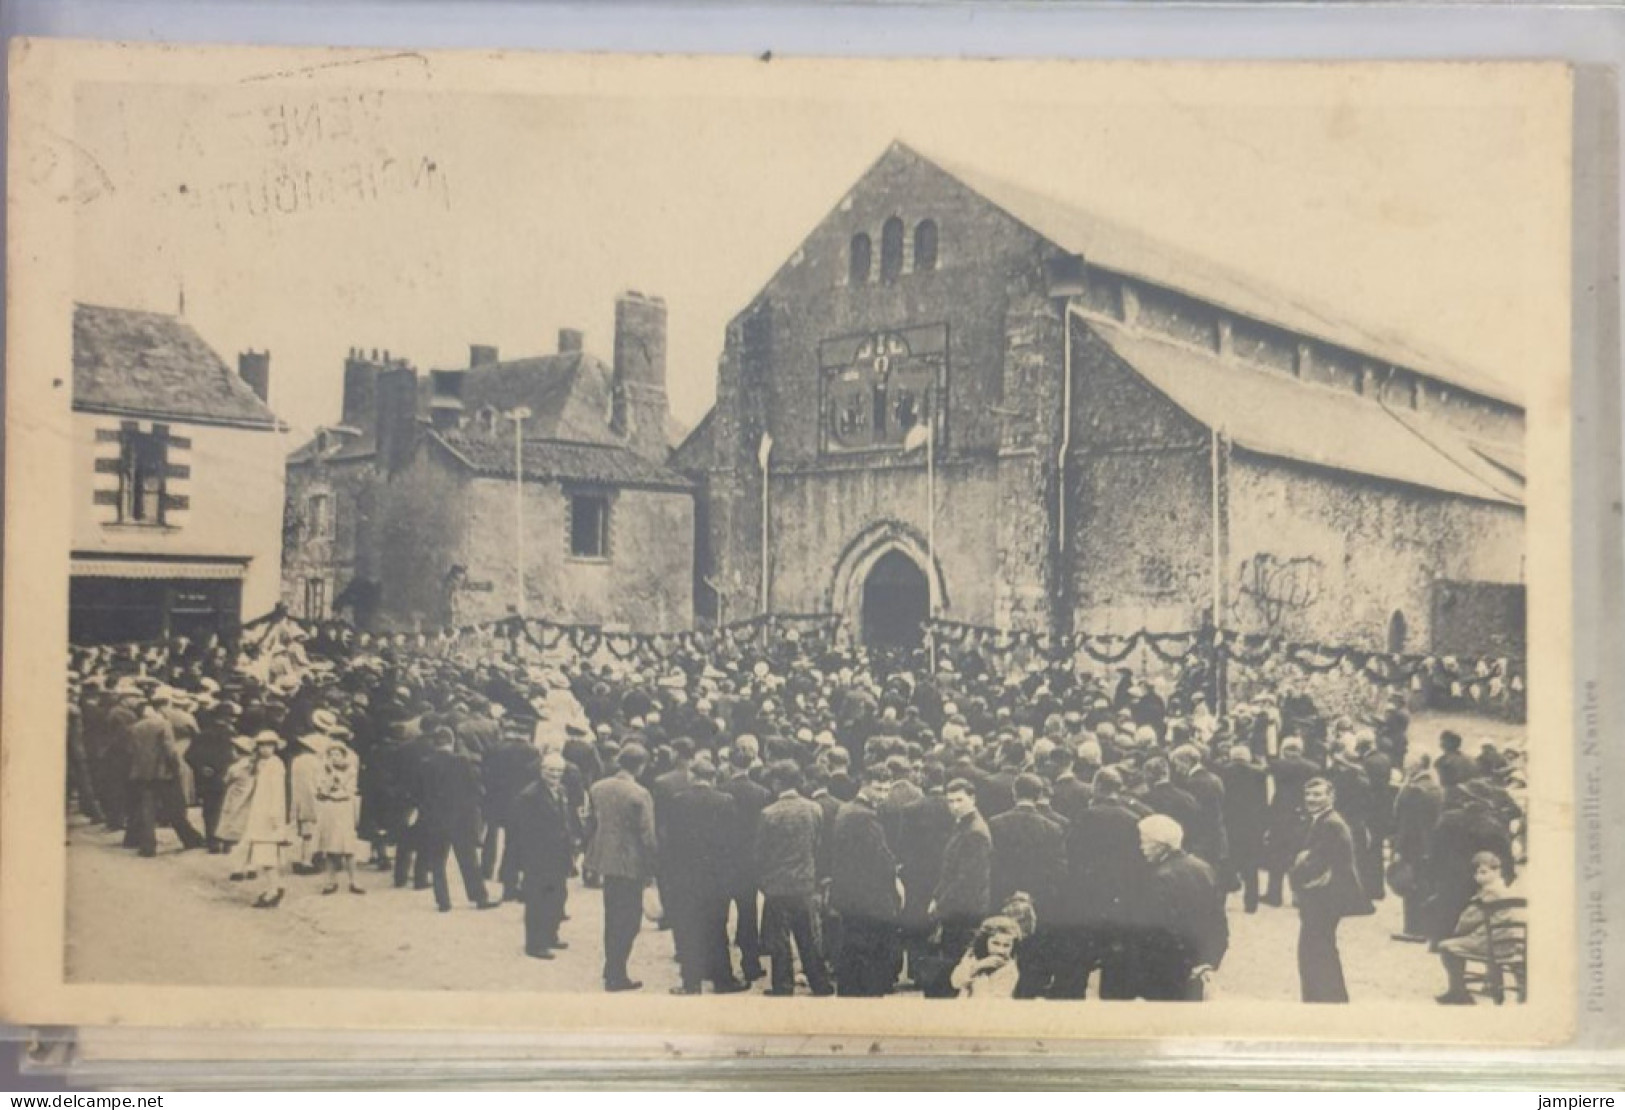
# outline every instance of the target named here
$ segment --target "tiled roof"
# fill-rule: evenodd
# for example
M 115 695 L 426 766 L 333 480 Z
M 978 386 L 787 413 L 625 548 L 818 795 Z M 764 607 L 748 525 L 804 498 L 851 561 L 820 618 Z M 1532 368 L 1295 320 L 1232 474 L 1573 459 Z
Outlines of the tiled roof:
M 680 473 L 647 460 L 618 444 L 598 444 L 526 437 L 522 451 L 525 480 L 577 481 L 617 486 L 691 491 L 694 484 Z M 469 467 L 482 474 L 509 477 L 514 476 L 514 453 L 511 435 L 480 435 L 463 431 L 431 432 L 433 438 Z
M 1458 434 L 1421 414 L 1396 410 L 1343 389 L 1300 381 L 1272 371 L 1246 367 L 1167 340 L 1104 325 L 1092 325 L 1093 330 L 1126 364 L 1197 421 L 1224 434 L 1237 446 L 1262 454 L 1494 502 L 1522 505 L 1520 484 L 1486 460 Z
M 462 398 L 465 417 L 472 418 L 481 407 L 489 407 L 500 413 L 524 404 L 533 414 L 526 424 L 526 435 L 582 443 L 617 444 L 621 442 L 608 427 L 613 383 L 613 369 L 594 356 L 581 351 L 508 360 L 478 367 L 462 368 L 465 373 Z M 425 413 L 432 390 L 432 373 L 420 379 L 420 411 Z M 679 443 L 686 432 L 674 418 L 668 418 L 667 442 Z
M 322 429 L 327 433 L 329 446 L 327 451 L 320 456 L 329 462 L 342 462 L 371 458 L 376 455 L 377 450 L 374 432 L 370 429 L 360 434 L 353 432 L 347 434 L 330 429 Z M 288 463 L 302 463 L 318 458 L 318 447 L 321 441 L 321 431 L 288 455 Z
M 1288 291 L 1276 289 L 1191 252 L 1164 243 L 1075 206 L 987 174 L 915 152 L 900 143 L 896 146 L 934 165 L 1055 245 L 1083 257 L 1087 264 L 1184 293 L 1243 316 L 1363 353 L 1506 403 L 1522 405 L 1515 391 L 1478 371 L 1434 354 L 1417 351 L 1401 338 L 1357 325 Z
M 165 314 L 77 303 L 73 323 L 73 399 L 75 406 L 179 419 L 213 420 L 275 427 L 275 415 L 253 391 L 184 320 Z

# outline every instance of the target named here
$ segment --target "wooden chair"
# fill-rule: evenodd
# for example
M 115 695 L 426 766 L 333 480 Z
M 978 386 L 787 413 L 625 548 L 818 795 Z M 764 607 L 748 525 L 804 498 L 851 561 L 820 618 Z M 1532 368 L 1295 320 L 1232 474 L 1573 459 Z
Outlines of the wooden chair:
M 1489 997 L 1497 1005 L 1503 1004 L 1509 989 L 1514 992 L 1518 1003 L 1526 1003 L 1528 990 L 1526 953 L 1527 927 L 1526 922 L 1503 920 L 1497 925 L 1497 916 L 1504 917 L 1511 911 L 1527 911 L 1527 899 L 1520 897 L 1511 897 L 1484 904 L 1485 956 L 1464 957 L 1465 967 L 1464 984 L 1468 992 Z

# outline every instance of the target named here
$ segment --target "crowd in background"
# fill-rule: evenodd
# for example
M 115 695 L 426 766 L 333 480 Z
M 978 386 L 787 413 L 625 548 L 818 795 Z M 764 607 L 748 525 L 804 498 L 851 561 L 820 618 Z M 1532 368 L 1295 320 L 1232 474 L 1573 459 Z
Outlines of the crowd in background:
M 1235 706 L 1216 707 L 1211 675 L 1198 663 L 1149 680 L 1128 669 L 1092 674 L 1055 661 L 997 670 L 975 651 L 877 654 L 788 637 L 662 660 L 526 660 L 502 649 L 423 654 L 402 643 L 348 635 L 317 639 L 287 622 L 237 646 L 210 640 L 157 654 L 137 648 L 75 649 L 69 670 L 69 800 L 143 856 L 155 855 L 159 828 L 172 829 L 182 847 L 224 855 L 223 870 L 255 891 L 254 906 L 274 909 L 294 875 L 310 875 L 323 894 L 364 891 L 355 869 L 370 866 L 452 908 L 451 863 L 467 901 L 483 909 L 523 901 L 526 955 L 554 959 L 573 891 L 602 892 L 604 988 L 636 990 L 627 962 L 645 920 L 671 931 L 683 993 L 740 991 L 767 977 L 767 992 L 877 996 L 915 988 L 929 997 L 1194 1000 L 1211 996 L 1229 945 L 1229 895 L 1246 915 L 1295 905 L 1303 1000 L 1347 1002 L 1337 925 L 1393 892 L 1404 900 L 1401 941 L 1433 945 L 1448 977 L 1440 1002 L 1470 1002 L 1462 977 L 1482 924 L 1519 911 L 1507 891 L 1522 852 L 1522 753 L 1443 734 L 1437 753 L 1411 753 L 1411 720 L 1401 693 L 1367 717 L 1330 716 L 1290 673 Z

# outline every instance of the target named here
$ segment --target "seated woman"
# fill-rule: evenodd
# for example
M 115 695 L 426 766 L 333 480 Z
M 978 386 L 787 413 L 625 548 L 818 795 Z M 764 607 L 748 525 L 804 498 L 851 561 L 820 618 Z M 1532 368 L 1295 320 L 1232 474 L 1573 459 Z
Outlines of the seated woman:
M 1494 852 L 1480 851 L 1472 857 L 1473 874 L 1478 890 L 1458 919 L 1453 936 L 1439 942 L 1438 951 L 1448 979 L 1447 992 L 1436 997 L 1439 1003 L 1450 1005 L 1471 1005 L 1475 1001 L 1466 988 L 1465 970 L 1468 960 L 1489 960 L 1507 954 L 1503 945 L 1491 952 L 1491 932 L 1503 934 L 1513 926 L 1522 926 L 1525 922 L 1525 907 L 1506 903 L 1510 898 L 1500 858 Z
M 1021 936 L 1021 927 L 1012 917 L 994 916 L 983 921 L 972 944 L 952 973 L 950 981 L 960 998 L 1007 999 L 1013 998 L 1020 971 L 1015 956 L 1015 947 Z

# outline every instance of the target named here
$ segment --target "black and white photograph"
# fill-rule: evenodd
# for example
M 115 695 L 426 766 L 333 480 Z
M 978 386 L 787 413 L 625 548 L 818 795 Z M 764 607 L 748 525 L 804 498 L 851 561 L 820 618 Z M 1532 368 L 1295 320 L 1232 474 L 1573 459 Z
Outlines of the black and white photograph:
M 7 869 L 34 893 L 6 903 L 8 973 L 29 950 L 63 1008 L 255 1023 L 327 1020 L 354 1002 L 383 1023 L 549 1025 L 580 1013 L 594 1028 L 1342 1036 L 1543 1042 L 1563 1034 L 1575 994 L 1567 676 L 1568 82 L 1560 65 L 1176 66 L 84 48 L 24 60 L 12 199 L 46 214 L 11 250 L 45 277 L 10 303 L 6 750 Z

